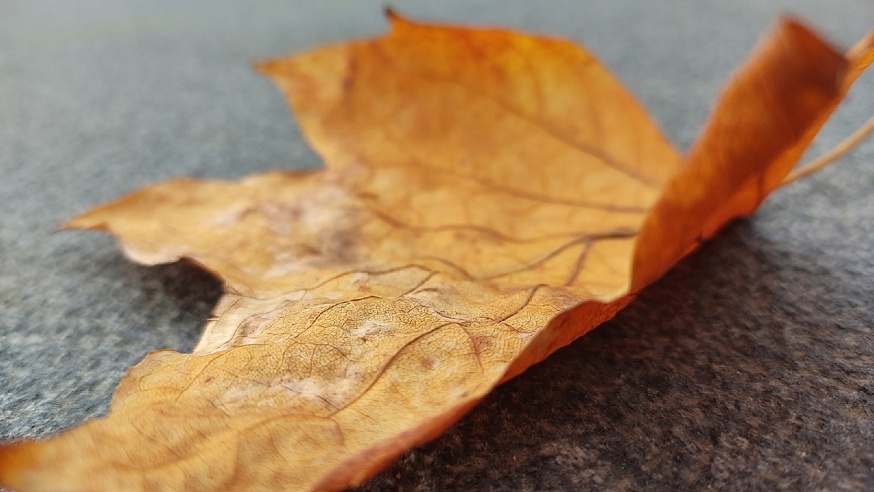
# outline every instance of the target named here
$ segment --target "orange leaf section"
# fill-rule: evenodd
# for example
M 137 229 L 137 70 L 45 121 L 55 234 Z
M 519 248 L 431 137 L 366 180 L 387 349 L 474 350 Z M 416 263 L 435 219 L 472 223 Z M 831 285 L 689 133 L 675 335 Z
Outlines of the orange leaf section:
M 383 38 L 332 47 L 259 66 L 286 92 L 302 128 L 329 168 L 324 172 L 264 174 L 236 183 L 178 180 L 152 187 L 73 219 L 69 227 L 109 230 L 119 237 L 128 257 L 147 265 L 189 258 L 224 279 L 227 289 L 193 354 L 157 351 L 133 368 L 120 384 L 107 419 L 92 421 L 48 441 L 17 443 L 0 448 L 0 483 L 22 490 L 335 490 L 361 483 L 407 449 L 436 436 L 496 386 L 607 319 L 631 301 L 640 272 L 664 271 L 678 258 L 647 254 L 658 247 L 666 204 L 682 189 L 696 197 L 718 187 L 709 159 L 691 159 L 686 167 L 626 91 L 587 53 L 569 43 L 505 32 L 422 25 L 392 17 L 392 32 Z M 806 52 L 806 31 L 793 23 L 782 23 L 774 36 L 788 36 L 778 60 Z M 838 95 L 811 99 L 812 111 L 824 115 Z M 774 158 L 743 172 L 718 167 L 730 176 L 766 172 Z M 741 76 L 727 92 L 756 99 Z M 811 70 L 845 74 L 845 62 L 821 69 L 813 57 Z M 680 221 L 700 230 L 711 212 Z M 784 67 L 751 62 L 779 76 Z M 642 226 L 653 230 L 638 238 Z
M 869 34 L 844 57 L 798 21 L 785 18 L 779 28 L 761 43 L 747 63 L 739 69 L 716 105 L 703 132 L 686 157 L 687 165 L 670 182 L 643 226 L 635 255 L 633 290 L 640 289 L 657 279 L 686 254 L 711 237 L 730 220 L 753 213 L 767 196 L 782 183 L 857 78 L 874 60 L 874 32 Z

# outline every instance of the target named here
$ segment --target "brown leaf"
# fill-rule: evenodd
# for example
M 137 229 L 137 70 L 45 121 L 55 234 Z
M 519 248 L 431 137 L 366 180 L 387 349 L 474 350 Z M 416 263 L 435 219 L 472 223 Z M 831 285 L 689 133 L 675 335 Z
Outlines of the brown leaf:
M 859 72 L 872 62 L 874 36 L 844 58 L 795 21 L 782 21 L 731 84 L 685 165 L 632 98 L 592 56 L 569 43 L 495 30 L 476 30 L 418 24 L 392 16 L 392 32 L 384 38 L 336 46 L 258 66 L 286 93 L 305 134 L 328 164 L 325 172 L 264 174 L 236 183 L 178 180 L 151 187 L 74 219 L 68 227 L 108 230 L 118 236 L 128 257 L 151 265 L 188 258 L 224 279 L 227 289 L 193 354 L 160 351 L 147 356 L 121 382 L 106 419 L 92 421 L 48 441 L 11 444 L 0 448 L 0 483 L 23 490 L 256 490 L 339 489 L 362 482 L 410 447 L 435 437 L 496 386 L 614 315 L 642 289 L 731 218 L 750 212 L 778 185 Z

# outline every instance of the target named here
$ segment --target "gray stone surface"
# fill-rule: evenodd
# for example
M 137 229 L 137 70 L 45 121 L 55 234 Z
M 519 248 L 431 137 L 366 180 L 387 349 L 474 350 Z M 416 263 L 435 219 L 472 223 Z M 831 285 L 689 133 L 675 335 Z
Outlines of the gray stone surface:
M 735 224 L 652 287 L 618 317 L 501 388 L 438 440 L 406 455 L 362 490 L 777 489 L 874 490 L 874 142 L 868 142 L 836 167 L 776 194 L 754 218 Z M 96 233 L 56 232 L 59 224 L 80 211 L 148 184 L 179 176 L 234 178 L 269 169 L 320 165 L 301 138 L 278 93 L 248 68 L 252 61 L 384 31 L 380 1 L 279 2 L 114 2 L 110 1 L 46 2 L 4 0 L 0 6 L 0 441 L 48 435 L 105 413 L 114 387 L 128 368 L 154 349 L 191 350 L 220 290 L 216 281 L 185 264 L 143 269 L 124 260 L 111 238 Z M 869 0 L 604 2 L 578 2 L 396 2 L 395 8 L 417 18 L 512 27 L 574 39 L 590 48 L 625 81 L 680 149 L 688 147 L 726 76 L 781 11 L 792 9 L 845 47 L 874 26 L 874 4 Z M 831 146 L 874 113 L 874 74 L 866 75 L 816 145 L 813 154 Z

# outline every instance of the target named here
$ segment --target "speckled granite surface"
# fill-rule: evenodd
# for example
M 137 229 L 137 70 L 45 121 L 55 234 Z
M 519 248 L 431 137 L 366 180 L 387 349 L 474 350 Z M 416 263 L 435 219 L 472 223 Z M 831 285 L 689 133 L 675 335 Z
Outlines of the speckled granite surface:
M 874 490 L 874 142 L 869 142 L 838 166 L 777 194 L 754 218 L 737 223 L 655 285 L 616 318 L 504 386 L 438 440 L 408 454 L 363 490 L 562 490 L 715 489 Z M 76 213 L 150 183 L 180 176 L 231 178 L 279 167 L 316 167 L 319 162 L 299 136 L 279 94 L 248 68 L 251 61 L 384 31 L 380 2 L 334 1 L 290 5 L 281 1 L 213 2 L 119 2 L 86 0 L 79 2 L 3 1 L 0 13 L 0 440 L 45 436 L 104 413 L 116 382 L 148 351 L 166 347 L 190 351 L 220 291 L 216 281 L 188 265 L 143 268 L 124 261 L 111 238 L 96 233 L 56 232 L 58 224 Z M 623 79 L 679 147 L 688 147 L 725 77 L 780 12 L 791 8 L 845 47 L 874 26 L 874 5 L 868 0 L 694 2 L 622 2 L 396 2 L 398 10 L 420 18 L 505 26 L 571 38 L 589 47 Z M 866 75 L 813 151 L 828 148 L 874 113 L 874 74 Z

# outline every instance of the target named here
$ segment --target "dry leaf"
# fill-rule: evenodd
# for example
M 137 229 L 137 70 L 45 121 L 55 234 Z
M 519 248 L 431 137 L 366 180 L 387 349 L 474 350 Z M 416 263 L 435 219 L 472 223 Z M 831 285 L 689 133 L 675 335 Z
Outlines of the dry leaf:
M 0 483 L 21 490 L 335 490 L 363 482 L 408 448 L 435 437 L 496 386 L 614 315 L 643 288 L 733 217 L 750 213 L 780 183 L 856 77 L 873 60 L 874 34 L 844 58 L 795 21 L 783 20 L 733 79 L 700 139 L 684 163 L 628 93 L 591 55 L 569 43 L 497 30 L 476 30 L 418 24 L 392 16 L 392 32 L 384 38 L 336 46 L 258 66 L 285 91 L 305 134 L 328 165 L 325 172 L 264 174 L 236 183 L 178 180 L 152 187 L 73 219 L 69 227 L 107 230 L 118 236 L 128 257 L 147 265 L 188 258 L 224 279 L 227 291 L 192 355 L 161 350 L 146 357 L 121 382 L 106 419 L 92 421 L 48 441 L 15 443 L 0 448 Z

